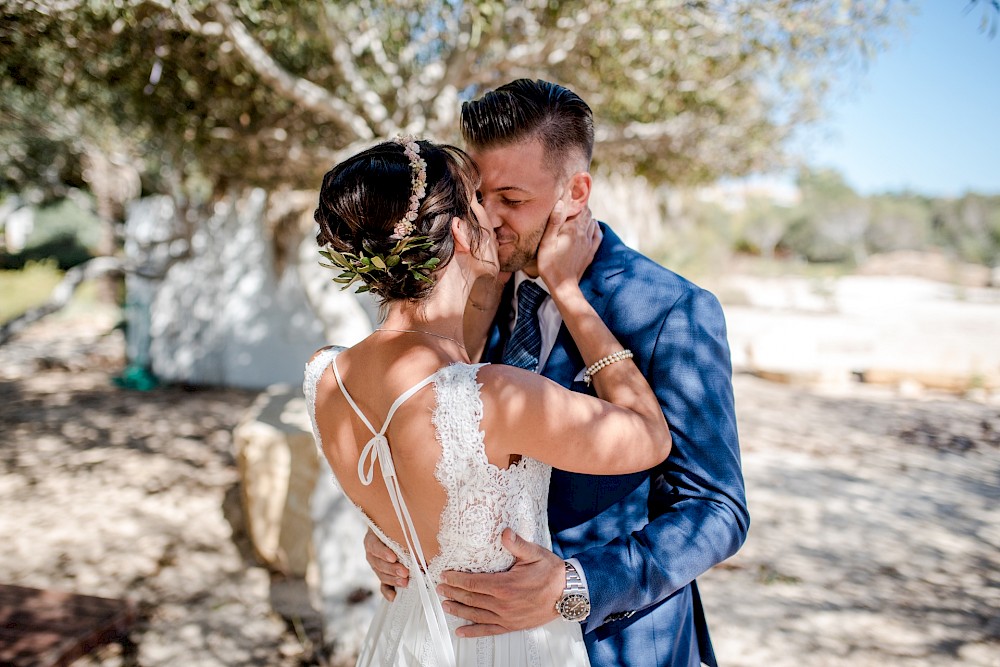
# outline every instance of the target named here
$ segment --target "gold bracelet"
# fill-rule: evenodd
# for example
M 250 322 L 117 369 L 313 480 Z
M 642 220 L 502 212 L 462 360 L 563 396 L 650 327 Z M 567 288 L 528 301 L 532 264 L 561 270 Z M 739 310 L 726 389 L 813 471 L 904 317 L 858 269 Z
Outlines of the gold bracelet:
M 583 380 L 588 387 L 591 384 L 593 376 L 602 369 L 616 362 L 633 358 L 633 352 L 628 349 L 623 349 L 604 357 L 588 367 L 584 373 Z

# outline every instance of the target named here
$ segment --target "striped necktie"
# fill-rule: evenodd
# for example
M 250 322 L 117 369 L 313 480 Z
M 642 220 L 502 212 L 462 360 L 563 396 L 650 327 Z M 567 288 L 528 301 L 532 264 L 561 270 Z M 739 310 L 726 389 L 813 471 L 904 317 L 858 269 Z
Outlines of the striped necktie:
M 511 337 L 504 349 L 502 363 L 526 369 L 535 372 L 538 365 L 541 346 L 541 332 L 537 316 L 541 304 L 548 295 L 541 287 L 531 281 L 525 280 L 518 287 L 518 304 L 516 322 Z

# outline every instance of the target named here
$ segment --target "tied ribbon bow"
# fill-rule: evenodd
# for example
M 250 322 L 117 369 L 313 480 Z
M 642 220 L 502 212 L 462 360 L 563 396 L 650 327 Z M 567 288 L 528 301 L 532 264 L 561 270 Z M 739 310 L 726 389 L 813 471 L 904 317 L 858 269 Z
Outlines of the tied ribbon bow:
M 382 474 L 387 483 L 390 479 L 396 477 L 396 473 L 389 450 L 388 441 L 384 433 L 376 433 L 366 444 L 362 450 L 358 464 L 358 474 L 362 483 L 367 486 L 373 482 L 375 463 L 381 463 Z

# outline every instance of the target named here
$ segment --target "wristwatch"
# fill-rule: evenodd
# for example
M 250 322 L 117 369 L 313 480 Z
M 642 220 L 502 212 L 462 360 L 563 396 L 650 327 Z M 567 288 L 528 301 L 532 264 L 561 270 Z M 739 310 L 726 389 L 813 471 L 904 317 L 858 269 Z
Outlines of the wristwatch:
M 575 567 L 570 562 L 565 562 L 565 570 L 566 582 L 563 594 L 556 604 L 556 610 L 566 621 L 582 621 L 590 614 L 591 605 L 581 578 Z

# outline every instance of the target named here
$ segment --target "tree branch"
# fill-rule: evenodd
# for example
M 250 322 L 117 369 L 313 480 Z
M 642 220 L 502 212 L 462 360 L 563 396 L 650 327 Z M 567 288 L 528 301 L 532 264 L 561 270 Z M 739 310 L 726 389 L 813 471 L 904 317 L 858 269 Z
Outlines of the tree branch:
M 386 137 L 397 129 L 391 121 L 385 105 L 380 97 L 369 85 L 356 66 L 354 53 L 348 39 L 339 28 L 336 20 L 331 20 L 325 6 L 321 14 L 323 27 L 331 46 L 332 60 L 343 78 L 350 86 L 358 102 L 355 106 L 359 113 L 368 118 L 378 134 Z
M 275 90 L 304 107 L 338 122 L 360 139 L 371 139 L 376 135 L 363 118 L 355 113 L 344 101 L 334 96 L 330 92 L 310 81 L 293 75 L 286 70 L 266 52 L 247 30 L 228 4 L 218 0 L 213 5 L 224 27 L 226 35 L 232 40 L 236 48 L 255 72 Z

